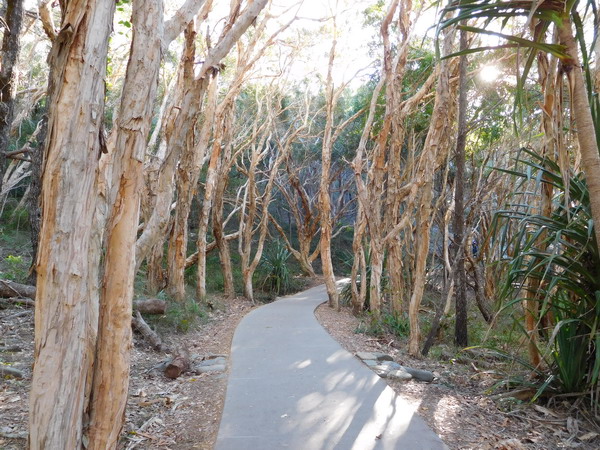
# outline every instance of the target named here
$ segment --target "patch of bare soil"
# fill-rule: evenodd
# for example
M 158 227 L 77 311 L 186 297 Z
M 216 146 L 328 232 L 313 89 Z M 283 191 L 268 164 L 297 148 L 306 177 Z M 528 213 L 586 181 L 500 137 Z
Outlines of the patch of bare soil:
M 395 361 L 405 366 L 433 371 L 436 377 L 433 383 L 425 383 L 414 381 L 404 382 L 385 380 L 402 397 L 418 407 L 418 413 L 451 449 L 507 450 L 576 448 L 588 450 L 600 448 L 600 431 L 586 416 L 586 411 L 575 404 L 556 401 L 552 408 L 533 405 L 508 397 L 489 396 L 485 391 L 498 381 L 497 373 L 493 369 L 493 364 L 483 369 L 482 362 L 474 360 L 460 362 L 453 358 L 444 361 L 411 358 L 403 350 L 406 346 L 392 335 L 374 337 L 356 333 L 361 321 L 345 307 L 339 313 L 322 304 L 315 312 L 317 319 L 342 346 L 353 354 L 359 351 L 379 351 L 393 356 Z
M 224 401 L 227 382 L 227 373 L 186 373 L 174 380 L 166 378 L 160 370 L 159 364 L 168 359 L 168 355 L 155 352 L 135 334 L 128 404 L 121 449 L 212 449 L 215 442 Z M 0 386 L 0 449 L 26 449 L 28 396 L 33 360 L 33 311 L 14 308 L 0 310 L 0 363 L 22 371 L 25 376 L 21 379 L 10 376 L 4 376 Z M 253 309 L 251 305 L 245 298 L 224 301 L 219 309 L 211 314 L 207 323 L 184 335 L 175 333 L 161 336 L 171 348 L 187 350 L 193 361 L 198 361 L 210 355 L 229 355 L 231 342 L 235 328 L 243 316 Z

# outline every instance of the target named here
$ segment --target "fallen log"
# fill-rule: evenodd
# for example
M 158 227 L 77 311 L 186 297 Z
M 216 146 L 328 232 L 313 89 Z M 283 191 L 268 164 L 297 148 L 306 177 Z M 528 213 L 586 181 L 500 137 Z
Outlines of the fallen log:
M 183 352 L 179 352 L 168 364 L 164 371 L 164 375 L 169 378 L 174 379 L 178 377 L 190 368 L 190 359 L 188 355 Z
M 164 315 L 166 311 L 166 301 L 155 298 L 150 298 L 133 301 L 133 310 L 146 314 Z M 0 298 L 0 305 L 5 304 L 19 304 L 31 307 L 35 307 L 35 302 L 33 299 L 35 296 L 35 287 L 32 286 L 20 285 L 26 288 L 33 288 L 33 297 L 29 297 L 25 296 L 21 297 L 15 297 L 14 294 L 19 292 L 17 291 L 13 293 L 13 296 L 5 296 L 9 298 Z M 7 282 L 0 280 L 0 288 Z M 23 293 L 27 291 L 22 290 Z M 0 297 L 4 297 L 2 294 Z
M 133 302 L 133 310 L 145 314 L 152 314 L 161 315 L 165 314 L 166 310 L 166 301 L 156 298 L 149 298 L 137 300 Z
M 7 280 L 0 280 L 0 297 L 4 298 L 19 297 L 24 297 L 34 299 L 36 294 L 36 287 L 34 286 L 26 285 Z
M 153 330 L 150 327 L 144 320 L 138 310 L 132 318 L 132 325 L 135 330 L 139 332 L 146 341 L 156 350 L 162 352 L 170 352 L 169 347 L 164 344 L 161 339 L 159 335 Z

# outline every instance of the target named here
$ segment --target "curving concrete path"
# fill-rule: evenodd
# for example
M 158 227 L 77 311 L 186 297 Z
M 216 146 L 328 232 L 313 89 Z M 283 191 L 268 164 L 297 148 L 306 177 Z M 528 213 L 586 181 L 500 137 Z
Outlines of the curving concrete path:
M 231 364 L 224 410 L 215 448 L 219 450 L 278 450 L 283 449 L 316 450 L 324 449 L 351 450 L 387 449 L 426 450 L 446 449 L 444 442 L 415 414 L 414 409 L 398 398 L 385 382 L 330 337 L 317 321 L 313 310 L 328 298 L 323 285 L 256 309 L 246 316 L 237 328 L 232 343 Z

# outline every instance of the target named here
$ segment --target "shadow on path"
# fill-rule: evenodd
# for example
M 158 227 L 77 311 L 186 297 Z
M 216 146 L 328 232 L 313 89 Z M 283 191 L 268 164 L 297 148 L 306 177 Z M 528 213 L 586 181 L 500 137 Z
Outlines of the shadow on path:
M 332 449 L 354 449 L 359 450 L 380 449 L 433 450 L 446 448 L 437 435 L 415 414 L 414 409 L 401 399 L 381 379 L 333 340 L 314 317 L 314 309 L 327 298 L 324 287 L 320 286 L 290 297 L 284 298 L 253 311 L 243 319 L 236 330 L 232 344 L 231 363 L 225 405 L 215 449 L 219 450 Z

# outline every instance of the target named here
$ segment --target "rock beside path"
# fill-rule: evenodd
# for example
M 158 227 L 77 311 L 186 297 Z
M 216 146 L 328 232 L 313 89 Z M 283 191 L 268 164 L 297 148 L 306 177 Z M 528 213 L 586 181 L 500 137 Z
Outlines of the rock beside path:
M 433 372 L 425 370 L 406 367 L 394 362 L 392 356 L 378 352 L 357 352 L 356 355 L 366 365 L 381 377 L 401 381 L 408 381 L 412 379 L 425 382 L 431 382 L 435 379 Z
M 216 373 L 225 372 L 227 368 L 227 357 L 224 355 L 209 355 L 204 357 L 202 361 L 194 365 L 193 370 L 191 371 L 198 373 Z

